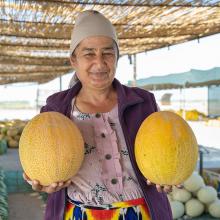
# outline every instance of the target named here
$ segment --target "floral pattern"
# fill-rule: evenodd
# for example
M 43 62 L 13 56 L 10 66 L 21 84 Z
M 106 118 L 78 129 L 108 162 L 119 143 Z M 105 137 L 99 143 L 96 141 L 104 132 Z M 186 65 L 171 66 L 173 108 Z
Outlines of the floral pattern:
M 79 128 L 83 136 L 85 143 L 85 155 L 86 157 L 78 173 L 72 179 L 73 184 L 68 189 L 68 196 L 75 201 L 77 201 L 95 206 L 110 204 L 113 202 L 130 200 L 140 198 L 142 197 L 142 193 L 137 182 L 134 172 L 131 165 L 129 155 L 120 124 L 118 116 L 118 110 L 117 106 L 109 112 L 105 113 L 89 114 L 80 112 L 73 104 L 72 119 Z
M 84 152 L 85 156 L 87 154 L 91 154 L 93 152 L 95 152 L 93 151 L 97 148 L 94 146 L 92 146 L 86 143 L 84 144 L 85 150 L 85 154 Z

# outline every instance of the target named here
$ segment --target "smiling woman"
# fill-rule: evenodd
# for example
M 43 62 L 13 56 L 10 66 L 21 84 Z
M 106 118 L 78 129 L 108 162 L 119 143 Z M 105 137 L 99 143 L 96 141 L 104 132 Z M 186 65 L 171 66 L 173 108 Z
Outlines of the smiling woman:
M 81 41 L 81 42 L 76 49 L 70 59 L 72 67 L 76 72 L 77 77 L 81 82 L 83 87 L 84 84 L 89 90 L 90 87 L 94 89 L 103 89 L 110 86 L 115 76 L 116 67 L 117 61 L 117 49 L 112 39 L 106 37 L 100 36 L 96 36 L 98 37 L 93 37 L 87 38 Z
M 136 163 L 134 153 L 134 141 L 139 127 L 145 118 L 157 110 L 157 105 L 153 94 L 147 91 L 137 88 L 130 88 L 121 84 L 115 77 L 116 68 L 119 56 L 119 50 L 118 41 L 115 30 L 113 26 L 108 19 L 98 12 L 93 10 L 80 13 L 76 20 L 74 29 L 72 34 L 70 50 L 70 61 L 78 80 L 70 89 L 51 95 L 47 100 L 47 104 L 41 108 L 41 112 L 54 111 L 60 112 L 70 118 L 77 126 L 81 132 L 85 143 L 85 158 L 80 169 L 75 176 L 64 182 L 56 182 L 44 187 L 38 180 L 30 180 L 25 174 L 24 176 L 27 181 L 32 181 L 32 188 L 36 190 L 50 193 L 48 198 L 46 211 L 45 220 L 63 220 L 76 219 L 81 220 L 85 219 L 90 220 L 117 220 L 122 219 L 126 220 L 130 219 L 135 220 L 139 219 L 148 220 L 172 220 L 171 211 L 167 197 L 165 193 L 171 190 L 172 186 L 162 186 L 147 182 L 139 170 Z

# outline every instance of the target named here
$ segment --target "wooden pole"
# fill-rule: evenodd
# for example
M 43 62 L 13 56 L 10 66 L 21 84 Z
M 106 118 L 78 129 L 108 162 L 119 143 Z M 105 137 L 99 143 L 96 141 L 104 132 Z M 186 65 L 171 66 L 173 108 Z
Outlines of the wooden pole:
M 199 154 L 199 173 L 202 177 L 203 175 L 203 153 L 200 149 Z
M 185 98 L 186 99 L 185 93 L 186 91 L 186 83 L 184 83 L 183 88 L 183 117 L 186 121 L 186 108 L 185 103 L 186 105 L 185 101 L 186 102 Z
M 137 74 L 136 70 L 137 72 L 136 65 L 136 54 L 134 54 L 133 57 L 134 57 L 133 64 L 133 86 L 136 86 L 136 83 Z
M 38 83 L 36 94 L 36 110 L 38 113 L 39 103 L 39 85 Z
M 62 91 L 62 75 L 60 75 L 59 78 L 60 87 L 60 91 Z

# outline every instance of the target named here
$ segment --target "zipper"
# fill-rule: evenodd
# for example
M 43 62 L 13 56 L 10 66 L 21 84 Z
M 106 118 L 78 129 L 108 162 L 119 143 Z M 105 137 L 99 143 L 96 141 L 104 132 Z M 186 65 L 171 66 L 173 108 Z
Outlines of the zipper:
M 140 187 L 142 192 L 144 196 L 145 201 L 147 204 L 149 211 L 151 220 L 154 220 L 155 218 L 155 216 L 152 210 L 153 210 L 151 205 L 149 204 L 151 204 L 148 199 L 143 190 L 144 187 L 142 183 L 140 183 L 138 176 L 137 170 L 135 169 L 134 168 L 134 162 L 131 157 L 132 156 L 130 156 L 132 152 L 131 151 L 132 148 L 131 147 L 130 139 L 128 138 L 127 131 L 124 125 L 126 123 L 121 123 L 124 122 L 124 118 L 122 116 L 124 111 L 126 107 L 125 106 L 123 109 L 122 107 L 122 111 L 119 114 L 119 118 L 122 128 L 125 139 L 127 146 L 127 147 L 129 154 L 130 161 L 134 171 L 135 175 Z M 130 103 L 127 107 L 128 107 L 136 103 L 136 102 L 134 103 Z

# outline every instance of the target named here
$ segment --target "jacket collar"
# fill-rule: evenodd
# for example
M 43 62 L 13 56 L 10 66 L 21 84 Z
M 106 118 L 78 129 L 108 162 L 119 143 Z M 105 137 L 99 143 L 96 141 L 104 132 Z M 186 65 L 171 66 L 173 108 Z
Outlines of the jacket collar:
M 114 79 L 113 82 L 113 86 L 116 90 L 118 98 L 118 101 L 119 111 L 123 111 L 129 106 L 134 105 L 145 101 L 144 100 L 141 96 L 139 96 L 135 90 L 131 89 L 131 88 L 121 84 L 117 79 Z M 72 98 L 76 96 L 82 87 L 82 85 L 80 81 L 78 81 L 68 92 L 64 99 L 63 98 L 63 103 L 69 103 L 68 109 L 67 111 L 70 115 L 71 107 L 71 102 Z
M 140 96 L 138 95 L 134 89 L 131 89 L 131 88 L 121 84 L 117 79 L 114 79 L 113 83 L 113 87 L 116 89 L 118 97 L 118 104 L 120 109 L 123 110 L 129 106 L 144 102 L 144 99 Z

